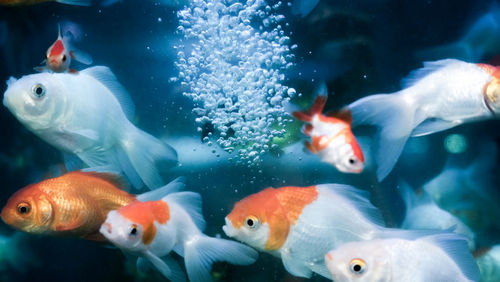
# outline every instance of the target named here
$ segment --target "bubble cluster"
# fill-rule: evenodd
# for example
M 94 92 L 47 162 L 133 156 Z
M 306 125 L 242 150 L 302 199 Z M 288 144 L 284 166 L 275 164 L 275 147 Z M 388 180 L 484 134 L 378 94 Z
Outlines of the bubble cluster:
M 292 120 L 284 106 L 297 91 L 282 84 L 285 79 L 284 72 L 293 66 L 294 57 L 289 48 L 290 39 L 285 33 L 281 25 L 284 21 L 284 16 L 277 13 L 281 2 L 269 6 L 265 0 L 250 0 L 241 2 L 232 0 L 192 0 L 190 6 L 178 12 L 179 22 L 178 32 L 184 35 L 180 45 L 176 47 L 178 51 L 176 65 L 179 70 L 179 80 L 188 88 L 183 94 L 192 99 L 195 105 L 193 111 L 197 116 L 196 120 L 200 132 L 209 125 L 213 128 L 204 141 L 210 143 L 214 141 L 227 152 L 235 152 L 239 161 L 254 163 L 260 161 L 260 156 L 270 149 L 273 137 L 281 137 L 285 132 L 284 125 Z

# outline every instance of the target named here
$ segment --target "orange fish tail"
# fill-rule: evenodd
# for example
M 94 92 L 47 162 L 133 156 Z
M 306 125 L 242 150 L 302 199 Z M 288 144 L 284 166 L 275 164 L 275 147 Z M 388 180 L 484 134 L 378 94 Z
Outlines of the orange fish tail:
M 325 105 L 327 100 L 327 96 L 319 95 L 318 95 L 315 100 L 314 104 L 313 105 L 309 111 L 299 111 L 293 112 L 293 116 L 298 119 L 303 121 L 310 122 L 315 114 L 321 114 Z

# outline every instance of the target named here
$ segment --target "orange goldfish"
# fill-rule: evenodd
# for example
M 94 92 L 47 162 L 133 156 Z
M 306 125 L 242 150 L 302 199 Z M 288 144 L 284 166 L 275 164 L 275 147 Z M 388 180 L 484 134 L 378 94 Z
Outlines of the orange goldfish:
M 45 2 L 56 2 L 70 5 L 85 6 L 90 6 L 91 4 L 91 0 L 0 0 L 0 5 L 9 6 L 10 6 L 33 5 Z
M 4 222 L 14 228 L 29 233 L 38 234 L 82 237 L 86 239 L 101 241 L 105 239 L 99 234 L 99 229 L 109 211 L 117 209 L 135 201 L 150 200 L 157 199 L 173 191 L 181 189 L 184 184 L 179 179 L 175 180 L 168 185 L 153 191 L 136 196 L 119 189 L 125 186 L 116 175 L 109 173 L 75 171 L 28 186 L 18 191 L 11 196 L 0 215 Z
M 303 133 L 312 139 L 312 143 L 305 141 L 305 147 L 310 151 L 318 155 L 323 162 L 333 165 L 340 171 L 346 173 L 358 173 L 362 172 L 364 165 L 364 157 L 362 151 L 355 138 L 351 130 L 352 117 L 349 110 L 340 111 L 339 113 L 330 112 L 323 115 L 322 112 L 327 100 L 327 96 L 326 85 L 324 85 L 318 94 L 312 107 L 309 111 L 297 111 L 293 112 L 294 117 L 308 123 L 303 129 Z

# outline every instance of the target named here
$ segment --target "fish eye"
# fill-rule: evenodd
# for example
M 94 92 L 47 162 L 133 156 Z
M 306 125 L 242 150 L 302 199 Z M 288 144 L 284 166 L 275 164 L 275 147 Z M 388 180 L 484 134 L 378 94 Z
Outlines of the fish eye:
M 366 266 L 365 262 L 361 259 L 352 259 L 350 263 L 350 269 L 352 273 L 357 274 L 362 274 L 365 270 Z
M 64 63 L 67 59 L 66 55 L 63 55 L 62 60 Z
M 254 216 L 248 216 L 245 221 L 245 225 L 249 228 L 254 229 L 258 227 L 260 222 L 258 218 Z
M 27 214 L 29 213 L 31 209 L 30 204 L 25 202 L 22 202 L 17 205 L 17 212 L 20 214 Z
M 32 88 L 32 92 L 35 97 L 37 98 L 41 98 L 45 95 L 46 91 L 44 85 L 40 84 L 35 84 Z
M 353 155 L 351 156 L 350 156 L 348 160 L 349 164 L 353 165 L 357 163 L 358 161 L 358 159 Z
M 129 229 L 129 235 L 134 236 L 136 236 L 138 232 L 138 226 L 136 224 L 132 224 Z

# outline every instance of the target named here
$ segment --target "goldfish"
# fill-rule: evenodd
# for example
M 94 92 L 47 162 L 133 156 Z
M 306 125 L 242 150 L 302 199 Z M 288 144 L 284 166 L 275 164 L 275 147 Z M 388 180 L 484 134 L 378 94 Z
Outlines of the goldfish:
M 238 242 L 210 237 L 202 233 L 205 223 L 201 210 L 201 196 L 193 192 L 180 192 L 169 194 L 159 201 L 134 202 L 109 213 L 100 230 L 101 234 L 124 252 L 138 256 L 138 265 L 144 265 L 145 260 L 150 262 L 156 268 L 168 279 L 172 281 L 185 281 L 185 276 L 180 267 L 169 254 L 173 251 L 183 257 L 189 281 L 211 281 L 210 271 L 213 261 L 224 261 L 232 264 L 243 265 L 251 264 L 257 259 L 258 253 L 253 249 Z
M 383 180 L 390 172 L 396 163 L 409 137 L 422 136 L 449 129 L 464 123 L 495 118 L 500 112 L 500 71 L 495 67 L 489 65 L 469 63 L 453 59 L 446 59 L 433 62 L 424 62 L 424 68 L 415 71 L 403 81 L 404 89 L 392 94 L 381 94 L 368 96 L 354 102 L 348 106 L 352 114 L 354 126 L 362 124 L 372 124 L 379 128 L 376 138 L 375 159 L 378 167 L 376 173 L 379 181 Z
M 318 155 L 323 162 L 330 164 L 336 167 L 339 171 L 347 173 L 358 173 L 362 172 L 364 165 L 364 157 L 362 151 L 351 130 L 352 119 L 349 111 L 341 111 L 337 113 L 331 112 L 323 116 L 322 112 L 327 100 L 327 94 L 326 87 L 324 84 L 319 91 L 319 95 L 316 96 L 314 104 L 309 111 L 305 112 L 297 111 L 293 112 L 294 117 L 300 120 L 307 122 L 303 130 L 304 134 L 312 138 L 312 143 L 305 141 L 304 145 L 310 151 Z
M 380 212 L 369 201 L 369 193 L 347 185 L 335 184 L 322 184 L 308 187 L 298 187 L 290 186 L 278 188 L 268 188 L 247 197 L 236 203 L 230 213 L 226 216 L 223 230 L 227 236 L 245 243 L 259 250 L 281 258 L 286 270 L 294 276 L 310 278 L 313 272 L 330 279 L 330 275 L 324 263 L 324 256 L 327 251 L 349 241 L 368 240 L 376 237 L 384 233 L 385 229 Z
M 0 0 L 0 5 L 8 6 L 29 5 L 33 5 L 46 2 L 56 2 L 70 5 L 85 6 L 90 6 L 91 4 L 91 0 Z
M 382 281 L 387 282 L 397 282 L 410 281 L 415 282 L 438 281 L 452 281 L 461 282 L 479 280 L 479 269 L 472 255 L 469 251 L 466 239 L 463 236 L 448 232 L 423 235 L 418 232 L 407 232 L 405 236 L 398 238 L 391 238 L 347 243 L 325 254 L 325 261 L 333 280 L 345 282 L 349 281 L 370 282 Z
M 423 190 L 419 191 L 420 195 L 416 195 L 408 184 L 403 182 L 400 186 L 402 196 L 405 203 L 406 209 L 405 217 L 401 225 L 402 229 L 429 229 L 446 230 L 454 226 L 454 233 L 465 235 L 471 251 L 475 249 L 475 234 L 464 222 L 452 214 L 440 208 L 428 194 Z
M 71 236 L 100 241 L 105 239 L 99 234 L 99 228 L 104 221 L 108 212 L 136 201 L 155 199 L 159 199 L 166 194 L 179 190 L 183 187 L 182 179 L 177 179 L 164 187 L 141 195 L 132 195 L 120 189 L 127 186 L 114 173 L 74 171 L 55 178 L 48 179 L 28 186 L 18 191 L 11 196 L 2 210 L 0 215 L 5 223 L 18 230 L 28 233 L 55 236 Z
M 25 127 L 50 144 L 67 154 L 75 155 L 89 167 L 113 166 L 123 171 L 135 187 L 140 187 L 142 183 L 151 189 L 162 186 L 164 183 L 157 169 L 171 167 L 177 165 L 177 153 L 172 147 L 134 126 L 130 121 L 134 113 L 134 105 L 128 93 L 118 81 L 109 68 L 102 66 L 96 66 L 81 71 L 76 74 L 47 72 L 28 75 L 19 79 L 11 78 L 7 81 L 8 87 L 4 94 L 3 103 Z
M 73 59 L 82 63 L 88 65 L 92 64 L 92 59 L 89 55 L 78 50 L 73 47 L 70 41 L 72 37 L 71 32 L 67 32 L 65 36 L 62 37 L 60 25 L 58 31 L 58 36 L 56 40 L 48 49 L 46 53 L 46 61 L 45 59 L 46 66 L 40 67 L 35 68 L 35 70 L 42 71 L 50 71 L 59 73 L 64 72 L 71 72 L 75 74 L 76 70 L 70 68 L 71 63 L 72 59 Z

